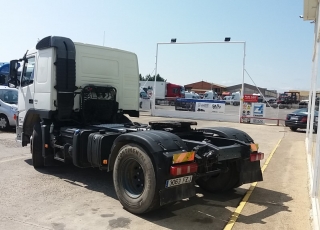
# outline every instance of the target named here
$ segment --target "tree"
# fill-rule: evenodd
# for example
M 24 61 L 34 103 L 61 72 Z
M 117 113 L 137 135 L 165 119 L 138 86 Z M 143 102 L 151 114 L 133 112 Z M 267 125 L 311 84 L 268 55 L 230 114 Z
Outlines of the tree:
M 144 77 L 143 78 L 141 74 L 139 74 L 139 77 L 140 81 L 154 81 L 155 77 L 155 75 L 152 76 L 149 74 Z M 163 78 L 158 74 L 157 73 L 156 80 L 157 81 L 161 82 L 165 82 L 168 80 Z

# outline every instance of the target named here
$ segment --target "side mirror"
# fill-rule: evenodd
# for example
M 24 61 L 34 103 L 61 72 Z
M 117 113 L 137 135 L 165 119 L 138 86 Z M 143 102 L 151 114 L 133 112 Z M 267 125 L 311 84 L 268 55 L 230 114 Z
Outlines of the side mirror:
M 17 87 L 18 83 L 18 69 L 20 65 L 18 60 L 13 60 L 11 61 L 10 62 L 10 66 L 8 80 L 8 86 L 11 87 Z

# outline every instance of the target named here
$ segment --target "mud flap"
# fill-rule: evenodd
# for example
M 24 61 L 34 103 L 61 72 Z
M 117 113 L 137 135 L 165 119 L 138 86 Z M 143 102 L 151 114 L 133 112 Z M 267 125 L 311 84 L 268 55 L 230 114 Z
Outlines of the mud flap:
M 196 195 L 195 187 L 195 183 L 193 182 L 191 183 L 185 184 L 166 189 L 160 190 L 159 194 L 160 196 L 160 206 L 162 206 L 166 204 L 168 204 L 179 201 L 186 198 L 192 197 Z
M 241 163 L 240 168 L 240 176 L 239 181 L 240 185 L 254 182 L 263 181 L 263 178 L 261 169 L 260 165 L 260 161 L 251 162 L 247 160 L 243 160 Z

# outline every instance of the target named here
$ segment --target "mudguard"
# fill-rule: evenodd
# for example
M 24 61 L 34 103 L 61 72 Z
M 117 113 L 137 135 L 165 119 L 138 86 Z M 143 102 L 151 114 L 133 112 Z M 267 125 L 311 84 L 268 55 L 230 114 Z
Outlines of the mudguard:
M 174 134 L 166 131 L 148 130 L 149 131 L 144 131 L 128 133 L 120 135 L 114 142 L 111 151 L 108 162 L 108 171 L 113 170 L 115 160 L 120 149 L 122 147 L 126 144 L 131 143 L 137 144 L 142 147 L 149 156 L 153 163 L 157 179 L 157 186 L 159 189 L 164 188 L 166 178 L 168 177 L 172 159 L 168 156 L 174 152 L 180 151 L 178 152 L 186 151 L 187 147 L 185 143 L 181 140 L 181 138 Z
M 248 183 L 259 181 L 262 181 L 263 179 L 262 173 L 260 165 L 260 161 L 258 161 L 250 162 L 249 160 L 241 159 L 243 160 L 239 161 L 238 167 L 239 175 L 239 186 L 243 184 Z M 199 129 L 198 130 L 203 132 L 215 134 L 223 138 L 235 139 L 236 140 L 242 141 L 246 143 L 254 143 L 254 141 L 252 137 L 251 137 L 246 133 L 240 130 L 232 128 L 226 127 L 208 127 Z
M 219 135 L 221 137 L 242 141 L 246 143 L 253 143 L 254 141 L 248 134 L 243 131 L 237 129 L 226 127 L 208 127 L 199 129 L 197 130 L 201 131 Z
M 149 131 L 144 131 L 128 133 L 121 135 L 115 140 L 111 150 L 111 153 L 109 159 L 109 170 L 113 169 L 115 159 L 118 152 L 121 147 L 127 143 L 135 143 L 139 145 L 144 148 L 147 153 L 155 163 L 158 163 L 156 155 L 160 153 L 172 151 L 183 150 L 181 151 L 187 150 L 187 146 L 185 144 L 181 139 L 181 138 L 174 134 L 165 131 L 147 130 Z

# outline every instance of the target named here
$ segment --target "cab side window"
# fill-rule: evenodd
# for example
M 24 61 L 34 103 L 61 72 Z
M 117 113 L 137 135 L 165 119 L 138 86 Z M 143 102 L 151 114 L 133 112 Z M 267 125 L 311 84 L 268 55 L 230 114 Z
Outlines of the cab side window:
M 27 59 L 27 61 L 24 65 L 24 69 L 23 73 L 24 73 L 22 77 L 21 78 L 21 87 L 24 87 L 29 85 L 33 83 L 34 77 L 35 61 L 35 57 L 31 57 Z

